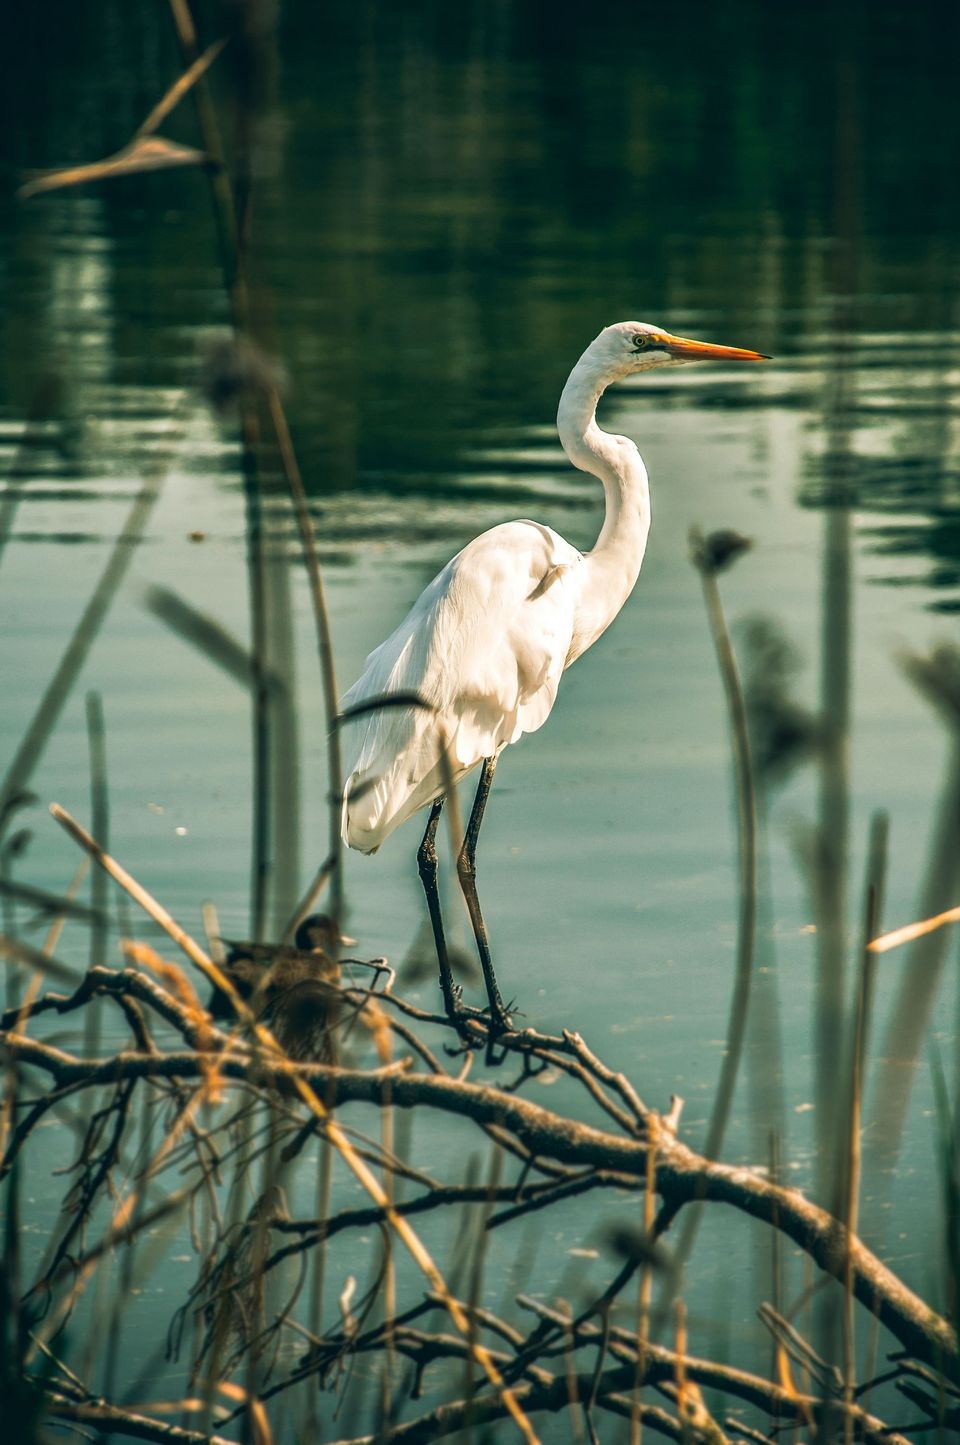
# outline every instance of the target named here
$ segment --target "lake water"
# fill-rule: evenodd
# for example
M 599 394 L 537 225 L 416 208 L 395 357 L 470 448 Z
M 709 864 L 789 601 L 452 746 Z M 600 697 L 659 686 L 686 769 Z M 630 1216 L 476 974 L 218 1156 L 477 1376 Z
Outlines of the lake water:
M 286 371 L 285 398 L 319 536 L 342 690 L 445 559 L 487 525 L 532 515 L 587 549 L 602 521 L 601 488 L 565 463 L 553 422 L 567 371 L 601 325 L 628 317 L 774 355 L 766 368 L 689 367 L 623 387 L 603 402 L 602 423 L 637 440 L 651 474 L 654 522 L 640 583 L 614 627 L 567 675 L 549 725 L 502 757 L 481 843 L 479 878 L 502 989 L 539 1029 L 574 1027 L 657 1108 L 684 1096 L 683 1136 L 701 1144 L 722 1057 L 736 949 L 736 840 L 726 711 L 687 531 L 732 526 L 754 541 L 720 586 L 741 649 L 748 617 L 772 618 L 798 651 L 795 693 L 811 710 L 819 706 L 825 546 L 848 516 L 851 594 L 849 958 L 854 954 L 869 817 L 884 808 L 892 819 L 886 923 L 915 918 L 948 756 L 947 731 L 898 665 L 898 652 L 955 640 L 960 577 L 956 130 L 950 50 L 923 5 L 855 7 L 614 7 L 601 18 L 541 4 L 409 7 L 287 4 L 246 71 L 238 42 L 216 64 L 213 83 L 232 148 L 239 80 L 256 92 L 250 268 L 258 334 Z M 16 876 L 61 891 L 76 869 L 76 851 L 44 811 L 49 800 L 90 818 L 84 693 L 104 698 L 112 851 L 193 932 L 210 898 L 228 936 L 250 930 L 251 718 L 248 692 L 170 630 L 147 605 L 149 588 L 169 588 L 245 643 L 249 640 L 248 509 L 235 430 L 211 417 L 194 385 L 203 352 L 228 321 L 206 179 L 191 169 L 16 201 L 12 192 L 28 168 L 79 164 L 119 149 L 179 69 L 164 7 L 103 2 L 70 9 L 55 40 L 24 10 L 5 79 L 0 234 L 0 462 L 13 467 L 3 556 L 0 756 L 12 758 L 150 469 L 175 437 L 156 507 L 29 784 L 38 801 L 16 819 L 33 834 Z M 817 936 L 799 840 L 820 809 L 817 765 L 806 764 L 770 797 L 759 958 L 778 1000 L 784 1081 L 781 1152 L 799 1182 L 815 1188 Z M 325 736 L 310 603 L 288 502 L 275 485 L 264 508 L 275 660 L 295 679 L 295 714 L 278 737 L 286 799 L 266 928 L 277 931 L 325 850 Z M 922 1048 L 896 1179 L 874 1178 L 876 1246 L 913 1285 L 940 1299 L 935 1262 L 921 1242 L 937 1227 L 928 1039 L 951 1061 L 957 1006 L 949 967 Z M 363 954 L 403 961 L 423 928 L 412 822 L 377 857 L 348 860 L 349 929 Z M 737 1261 L 736 1337 L 753 1341 L 746 1228 L 730 1222 L 701 1242 L 698 1307 L 714 1323 L 728 1284 L 716 1241 Z M 725 1157 L 761 1161 L 750 1107 L 765 1095 L 762 1037 L 739 1087 Z M 896 951 L 880 961 L 873 1052 L 879 1055 L 904 964 Z M 35 446 L 17 449 L 48 377 L 59 379 Z M 559 1249 L 590 1239 L 597 1219 L 581 1205 Z M 196 144 L 189 102 L 163 133 Z M 67 929 L 62 956 L 85 961 L 87 940 Z M 432 1006 L 435 985 L 425 977 L 412 992 Z

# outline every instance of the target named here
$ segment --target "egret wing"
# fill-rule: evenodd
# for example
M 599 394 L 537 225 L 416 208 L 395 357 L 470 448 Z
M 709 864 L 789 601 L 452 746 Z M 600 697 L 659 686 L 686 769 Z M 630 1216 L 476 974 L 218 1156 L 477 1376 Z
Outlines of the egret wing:
M 482 760 L 543 723 L 551 710 L 570 647 L 582 556 L 553 530 L 525 520 L 495 527 L 470 543 L 430 583 L 396 631 L 368 657 L 362 676 L 343 699 L 343 707 L 400 692 L 416 692 L 426 707 L 383 707 L 355 723 L 352 757 L 348 767 L 343 816 L 344 837 L 351 846 L 373 852 L 394 828 Z

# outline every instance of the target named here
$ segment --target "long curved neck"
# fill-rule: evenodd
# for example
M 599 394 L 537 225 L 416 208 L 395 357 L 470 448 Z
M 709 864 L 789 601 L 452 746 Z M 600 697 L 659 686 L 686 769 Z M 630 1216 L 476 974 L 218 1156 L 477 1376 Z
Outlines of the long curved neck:
M 635 445 L 626 438 L 605 433 L 596 423 L 596 409 L 601 394 L 618 375 L 588 350 L 571 373 L 560 398 L 557 421 L 559 436 L 565 452 L 574 466 L 599 478 L 605 489 L 605 518 L 595 546 L 585 559 L 587 568 L 577 628 L 583 639 L 575 655 L 591 644 L 617 615 L 633 588 L 643 560 L 650 524 L 650 496 L 646 469 Z

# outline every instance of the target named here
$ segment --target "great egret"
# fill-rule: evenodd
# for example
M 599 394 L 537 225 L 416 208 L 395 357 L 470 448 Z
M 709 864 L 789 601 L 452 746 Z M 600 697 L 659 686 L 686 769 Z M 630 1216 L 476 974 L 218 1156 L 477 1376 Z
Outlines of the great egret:
M 594 413 L 606 387 L 639 372 L 701 360 L 762 361 L 761 353 L 680 338 L 648 323 L 625 321 L 603 329 L 574 366 L 561 395 L 557 421 L 561 443 L 572 465 L 599 478 L 605 491 L 605 521 L 593 550 L 584 555 L 545 524 L 526 520 L 498 524 L 469 543 L 426 588 L 397 629 L 367 658 L 363 673 L 343 699 L 344 713 L 357 708 L 355 753 L 346 771 L 342 819 L 343 838 L 354 849 L 373 854 L 396 827 L 421 808 L 432 806 L 417 858 L 435 938 L 445 1010 L 454 1023 L 477 1014 L 463 1007 L 450 971 L 439 904 L 435 837 L 446 790 L 482 762 L 480 781 L 458 859 L 458 874 L 473 927 L 488 997 L 491 1031 L 505 1031 L 512 1026 L 498 990 L 476 888 L 475 853 L 478 833 L 499 754 L 506 745 L 542 726 L 553 707 L 561 675 L 610 625 L 631 593 L 640 570 L 651 520 L 647 471 L 633 441 L 601 431 Z M 415 695 L 421 705 L 375 705 L 394 694 Z

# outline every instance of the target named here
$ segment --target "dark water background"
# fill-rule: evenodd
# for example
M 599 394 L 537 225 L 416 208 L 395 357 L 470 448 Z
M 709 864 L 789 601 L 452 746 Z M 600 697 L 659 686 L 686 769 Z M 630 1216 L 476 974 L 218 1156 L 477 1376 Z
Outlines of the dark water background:
M 700 1143 L 721 1059 L 734 956 L 737 883 L 725 711 L 686 535 L 690 523 L 740 528 L 756 545 L 722 584 L 730 618 L 770 617 L 797 650 L 796 695 L 815 709 L 838 621 L 821 581 L 831 547 L 849 559 L 852 625 L 848 770 L 799 769 L 767 807 L 761 957 L 765 987 L 726 1156 L 761 1163 L 773 1113 L 796 1181 L 815 1188 L 818 997 L 813 909 L 798 842 L 840 777 L 850 791 L 845 927 L 855 932 L 868 818 L 880 806 L 892 815 L 888 923 L 914 918 L 947 754 L 945 729 L 898 668 L 896 650 L 955 640 L 960 594 L 957 11 L 932 4 L 745 4 L 718 5 L 302 4 L 251 7 L 257 33 L 233 41 L 212 71 L 231 156 L 247 159 L 252 197 L 248 259 L 256 334 L 286 371 L 285 398 L 321 541 L 342 687 L 436 569 L 481 528 L 530 514 L 587 547 L 600 526 L 600 488 L 565 464 L 552 425 L 567 370 L 602 324 L 635 316 L 687 334 L 773 353 L 763 373 L 693 367 L 623 389 L 605 403 L 607 423 L 637 439 L 651 472 L 655 525 L 639 586 L 613 631 L 567 677 L 549 727 L 504 758 L 484 838 L 480 875 L 504 989 L 539 1027 L 575 1026 L 657 1106 L 684 1094 L 687 1138 Z M 164 5 L 102 2 L 16 8 L 0 68 L 0 462 L 17 468 L 7 493 L 0 569 L 0 755 L 12 758 L 148 470 L 176 437 L 169 473 L 129 572 L 30 780 L 38 802 L 19 817 L 33 835 L 17 875 L 62 890 L 77 860 L 44 811 L 49 799 L 89 817 L 84 692 L 104 696 L 114 851 L 191 929 L 211 897 L 228 934 L 249 929 L 251 737 L 248 696 L 146 609 L 146 588 L 160 583 L 247 639 L 249 513 L 234 430 L 213 420 L 195 388 L 201 356 L 229 319 L 206 180 L 198 170 L 161 173 L 19 202 L 14 192 L 28 170 L 82 163 L 118 150 L 180 69 Z M 298 683 L 297 708 L 278 723 L 279 795 L 268 931 L 278 928 L 325 848 L 323 722 L 309 606 L 289 506 L 279 486 L 263 502 L 275 659 Z M 876 1168 L 872 1244 L 936 1303 L 940 1284 L 922 1240 L 937 1234 L 928 1041 L 951 1057 L 955 1012 L 950 966 L 927 1026 L 896 1178 Z M 378 858 L 349 864 L 350 927 L 364 951 L 403 960 L 421 923 L 410 826 Z M 755 1347 L 751 1245 L 739 1220 L 703 1231 L 691 1308 L 733 1354 Z M 581 1204 L 541 1250 L 546 1290 L 598 1222 Z M 877 1056 L 904 962 L 890 954 L 879 974 Z M 235 19 L 236 6 L 200 7 L 204 41 Z M 173 140 L 198 143 L 188 103 L 162 128 Z M 40 413 L 32 446 L 18 451 L 28 416 Z M 78 933 L 62 950 L 82 962 L 88 945 Z

